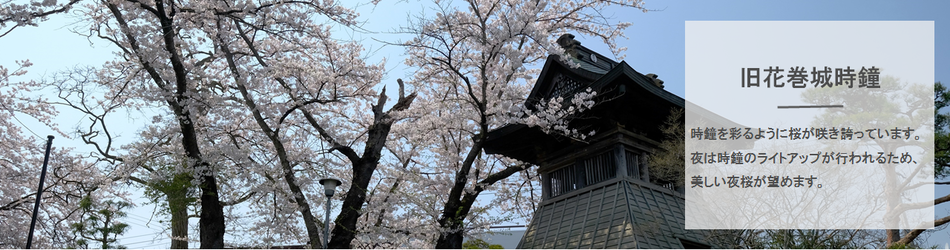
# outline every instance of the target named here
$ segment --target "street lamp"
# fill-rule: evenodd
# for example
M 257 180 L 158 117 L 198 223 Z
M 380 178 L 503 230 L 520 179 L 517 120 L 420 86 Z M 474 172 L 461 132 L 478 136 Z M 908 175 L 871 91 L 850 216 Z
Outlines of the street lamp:
M 325 194 L 327 198 L 326 209 L 325 232 L 324 243 L 323 245 L 324 249 L 328 248 L 329 234 L 329 227 L 331 202 L 330 198 L 334 195 L 336 187 L 342 184 L 340 180 L 333 178 L 325 178 L 318 181 L 324 188 Z

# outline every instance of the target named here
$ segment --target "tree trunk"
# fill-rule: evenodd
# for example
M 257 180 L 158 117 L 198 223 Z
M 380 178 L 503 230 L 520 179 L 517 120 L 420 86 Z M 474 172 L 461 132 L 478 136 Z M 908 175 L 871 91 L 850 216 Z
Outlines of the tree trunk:
M 527 169 L 527 163 L 522 165 L 508 166 L 504 170 L 489 175 L 477 183 L 471 192 L 466 192 L 462 194 L 466 184 L 468 183 L 467 176 L 470 169 L 463 168 L 456 176 L 456 183 L 451 192 L 450 196 L 443 209 L 443 214 L 438 221 L 443 230 L 434 247 L 441 249 L 457 249 L 462 248 L 464 231 L 464 220 L 470 212 L 479 194 L 487 187 L 518 172 Z M 471 167 L 474 162 L 473 158 L 477 156 L 481 149 L 481 144 L 476 142 L 469 155 L 471 159 L 467 158 L 463 165 Z
M 268 124 L 258 108 L 257 104 L 249 92 L 245 83 L 241 77 L 234 59 L 234 55 L 219 33 L 217 38 L 221 43 L 219 46 L 224 53 L 233 77 L 244 101 L 245 106 L 250 110 L 256 122 L 263 133 L 267 136 L 274 148 L 279 160 L 284 176 L 284 180 L 290 189 L 295 202 L 299 207 L 308 234 L 309 242 L 309 248 L 321 244 L 320 231 L 316 224 L 309 202 L 306 198 L 296 180 L 293 169 L 286 150 L 279 137 L 279 133 Z M 244 36 L 239 23 L 234 21 L 242 37 Z M 247 45 L 253 49 L 253 44 L 247 42 Z M 218 27 L 221 28 L 219 19 Z M 262 61 L 262 65 L 267 65 Z
M 363 157 L 353 163 L 354 170 L 352 178 L 353 182 L 348 190 L 345 198 L 341 207 L 341 212 L 337 217 L 335 221 L 335 225 L 331 233 L 331 239 L 328 245 L 329 248 L 352 248 L 351 244 L 352 240 L 356 238 L 356 233 L 358 220 L 361 215 L 361 210 L 366 200 L 366 195 L 372 176 L 378 165 L 382 149 L 384 145 L 392 123 L 386 124 L 378 124 L 370 129 L 369 137 L 367 143 L 367 147 L 368 151 L 364 151 Z
M 110 249 L 109 240 L 108 238 L 109 232 L 108 228 L 110 227 L 112 222 L 111 216 L 112 215 L 107 212 L 108 213 L 100 213 L 105 216 L 104 220 L 103 221 L 103 227 L 100 231 L 102 235 L 101 242 L 101 248 L 104 249 Z
M 519 171 L 525 170 L 528 165 L 517 165 L 507 167 L 503 170 L 489 176 L 478 182 L 472 193 L 465 193 L 460 200 L 448 200 L 443 210 L 443 216 L 440 218 L 439 222 L 442 227 L 443 231 L 436 243 L 436 248 L 441 249 L 458 249 L 462 248 L 464 231 L 464 220 L 471 210 L 478 196 L 484 189 L 484 187 L 492 185 L 496 182 L 506 178 Z M 464 185 L 459 186 L 458 184 L 452 188 L 464 188 Z
M 156 13 L 160 22 L 165 49 L 170 55 L 169 61 L 174 72 L 175 96 L 174 101 L 168 101 L 171 105 L 175 115 L 179 118 L 179 125 L 182 135 L 182 145 L 188 158 L 194 169 L 200 171 L 201 211 L 199 223 L 200 247 L 220 249 L 224 248 L 225 219 L 223 209 L 219 196 L 215 173 L 211 165 L 203 159 L 200 149 L 195 123 L 186 105 L 194 105 L 191 96 L 187 83 L 188 79 L 188 71 L 184 68 L 183 58 L 176 42 L 177 31 L 174 27 L 172 16 L 167 14 L 163 1 L 155 0 Z
M 223 208 L 219 200 L 218 191 L 215 178 L 212 176 L 202 176 L 201 194 L 201 211 L 199 223 L 200 237 L 200 248 L 224 249 L 223 239 L 225 231 Z
M 317 225 L 310 205 L 297 182 L 291 165 L 288 159 L 287 153 L 282 144 L 273 132 L 266 127 L 264 127 L 270 136 L 273 143 L 277 151 L 284 174 L 284 179 L 291 191 L 295 201 L 300 208 L 309 239 L 309 248 L 316 248 L 313 246 L 322 246 L 322 241 L 320 235 L 321 230 Z M 259 112 L 255 110 L 255 117 L 260 117 Z M 263 122 L 263 119 L 259 119 L 259 122 Z
M 886 165 L 883 166 L 885 174 L 885 185 L 884 189 L 886 206 L 887 207 L 884 220 L 885 227 L 890 229 L 886 229 L 886 246 L 891 247 L 901 239 L 900 229 L 897 229 L 899 225 L 901 212 L 894 210 L 902 203 L 900 197 L 901 191 L 898 186 L 897 174 L 894 165 Z M 890 152 L 894 147 L 888 144 L 883 144 L 879 144 L 884 152 Z
M 477 158 L 481 152 L 482 146 L 481 142 L 484 136 L 478 135 L 473 145 L 462 164 L 461 169 L 456 174 L 455 181 L 442 211 L 443 213 L 438 222 L 439 222 L 442 232 L 436 244 L 436 248 L 443 249 L 460 249 L 462 246 L 463 223 L 471 207 L 471 201 L 467 206 L 463 196 L 464 190 L 469 181 L 468 176 Z M 464 194 L 465 199 L 471 194 Z M 474 196 L 477 196 L 477 192 Z
M 464 239 L 463 234 L 461 229 L 456 229 L 459 231 L 454 231 L 440 235 L 440 236 L 436 244 L 435 248 L 440 249 L 461 249 L 463 244 Z
M 356 162 L 353 167 L 361 169 L 360 171 L 355 171 L 352 180 L 353 182 L 347 192 L 341 208 L 341 212 L 337 217 L 331 235 L 331 239 L 327 247 L 339 249 L 346 248 L 352 248 L 351 243 L 356 236 L 356 227 L 358 220 L 361 215 L 360 211 L 366 199 L 366 191 L 371 178 L 372 172 L 375 168 L 377 162 L 368 163 Z
M 443 227 L 443 231 L 436 243 L 435 249 L 461 249 L 464 239 L 464 221 L 471 209 L 480 192 L 477 190 L 475 194 L 467 193 L 460 202 L 450 202 L 451 206 L 447 204 L 443 211 L 457 211 L 450 217 L 443 217 L 439 222 Z
M 404 84 L 401 79 L 397 79 L 399 86 L 399 97 L 396 104 L 384 113 L 383 107 L 387 99 L 385 87 L 381 91 L 376 105 L 373 105 L 374 121 L 367 131 L 367 137 L 362 157 L 358 156 L 352 148 L 341 145 L 334 140 L 330 140 L 334 147 L 346 156 L 352 162 L 353 170 L 352 183 L 348 191 L 341 208 L 341 213 L 337 216 L 330 240 L 327 248 L 352 248 L 351 243 L 356 237 L 358 220 L 361 215 L 361 211 L 366 199 L 366 193 L 373 174 L 378 166 L 384 146 L 392 127 L 396 120 L 390 117 L 390 112 L 408 109 L 417 94 L 404 95 Z M 305 118 L 326 138 L 331 138 L 317 122 L 314 117 L 304 110 Z
M 188 204 L 187 187 L 183 187 L 176 190 L 172 190 L 166 193 L 167 200 L 171 217 L 171 223 L 172 239 L 170 249 L 188 249 L 188 241 L 183 239 L 188 238 L 188 212 L 187 208 Z
M 169 56 L 168 61 L 174 74 L 174 79 L 165 79 L 146 57 L 139 44 L 137 37 L 116 4 L 107 2 L 106 4 L 128 41 L 131 57 L 137 60 L 157 87 L 170 92 L 174 89 L 174 97 L 165 100 L 169 108 L 178 119 L 178 125 L 180 129 L 182 146 L 191 168 L 200 171 L 201 211 L 199 225 L 201 248 L 224 248 L 223 240 L 225 229 L 225 221 L 223 207 L 220 203 L 214 171 L 209 163 L 203 160 L 201 153 L 195 125 L 186 105 L 195 105 L 191 98 L 187 84 L 189 77 L 177 42 L 178 30 L 174 28 L 173 16 L 164 8 L 165 1 L 155 0 L 154 11 L 146 9 L 156 16 L 161 26 L 162 45 Z M 116 46 L 123 47 L 122 43 Z M 145 7 L 144 2 L 139 3 Z

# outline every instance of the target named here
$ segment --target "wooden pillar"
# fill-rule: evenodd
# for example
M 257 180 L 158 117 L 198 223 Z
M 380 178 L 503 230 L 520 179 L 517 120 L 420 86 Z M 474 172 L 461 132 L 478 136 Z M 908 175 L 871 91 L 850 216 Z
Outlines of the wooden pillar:
M 625 150 L 623 144 L 618 143 L 614 149 L 614 155 L 615 155 L 614 159 L 616 171 L 616 175 L 615 178 L 620 177 L 618 178 L 623 178 L 628 176 L 626 164 L 627 163 L 626 158 Z
M 541 175 L 542 191 L 542 200 L 545 200 L 551 197 L 551 182 L 549 174 L 546 172 L 544 172 L 539 175 Z
M 640 154 L 640 168 L 639 166 L 640 176 L 641 180 L 648 182 L 650 182 L 650 178 L 648 162 L 647 160 L 648 158 L 648 154 L 644 152 Z
M 586 180 L 587 169 L 585 165 L 583 160 L 575 160 L 575 162 L 573 166 L 575 171 L 575 173 L 574 171 L 575 177 L 576 189 L 581 189 L 587 186 L 587 178 Z

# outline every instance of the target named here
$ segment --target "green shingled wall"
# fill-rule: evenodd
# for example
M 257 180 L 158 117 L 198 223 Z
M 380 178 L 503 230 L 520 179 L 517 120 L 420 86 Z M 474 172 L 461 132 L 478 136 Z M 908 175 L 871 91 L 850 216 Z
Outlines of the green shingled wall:
M 704 231 L 686 231 L 683 224 L 685 207 L 683 196 L 670 190 L 632 178 L 618 178 L 543 202 L 528 227 L 518 248 L 683 248 L 680 239 L 704 243 Z

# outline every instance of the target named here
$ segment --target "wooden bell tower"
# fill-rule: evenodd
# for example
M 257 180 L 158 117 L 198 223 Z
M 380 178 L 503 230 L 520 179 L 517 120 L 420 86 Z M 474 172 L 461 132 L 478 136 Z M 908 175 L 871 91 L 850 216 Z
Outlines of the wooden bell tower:
M 486 142 L 486 153 L 499 154 L 538 165 L 543 187 L 543 198 L 519 244 L 520 248 L 709 248 L 704 231 L 684 230 L 685 210 L 683 188 L 674 186 L 675 180 L 651 179 L 647 159 L 664 137 L 660 129 L 673 107 L 683 108 L 686 100 L 663 89 L 663 84 L 654 74 L 644 75 L 636 71 L 624 62 L 616 62 L 581 45 L 567 33 L 557 41 L 566 49 L 571 60 L 581 66 L 573 69 L 556 55 L 549 56 L 525 105 L 529 108 L 534 107 L 539 101 L 561 96 L 568 100 L 577 92 L 590 88 L 596 92 L 598 105 L 582 114 L 585 119 L 576 119 L 569 125 L 575 128 L 592 129 L 598 132 L 585 143 L 546 133 L 537 128 L 524 125 L 509 125 L 491 132 Z

